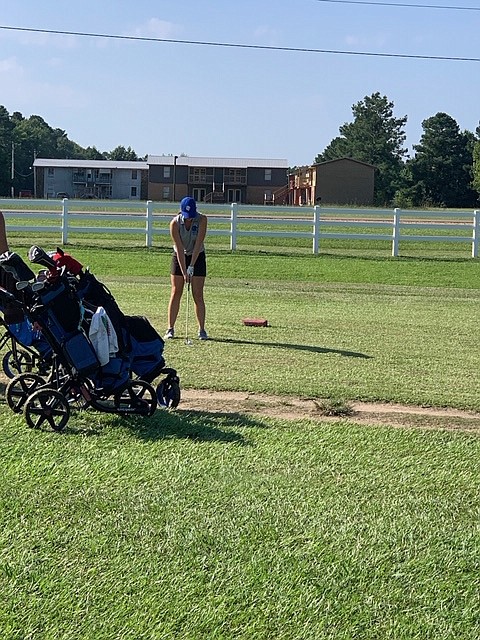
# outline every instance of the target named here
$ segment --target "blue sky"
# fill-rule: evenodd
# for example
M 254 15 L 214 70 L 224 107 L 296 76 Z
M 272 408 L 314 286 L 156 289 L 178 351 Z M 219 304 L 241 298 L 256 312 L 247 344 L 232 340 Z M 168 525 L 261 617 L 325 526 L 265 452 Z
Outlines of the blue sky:
M 85 147 L 95 145 L 100 151 L 110 151 L 118 145 L 130 146 L 139 154 L 186 154 L 191 156 L 285 158 L 292 165 L 308 164 L 338 135 L 341 124 L 352 121 L 352 105 L 377 91 L 393 102 L 396 117 L 409 116 L 406 129 L 409 154 L 422 135 L 422 120 L 445 111 L 464 129 L 474 131 L 480 120 L 480 62 L 411 59 L 209 46 L 34 33 L 0 29 L 0 102 L 9 112 L 20 111 L 24 116 L 41 115 L 49 125 L 65 130 L 69 138 Z M 24 0 L 16 2 L 0 0 L 0 26 L 153 38 L 327 50 L 433 56 L 479 58 L 480 11 L 403 7 L 387 0 L 380 6 L 313 0 L 168 0 L 84 0 L 76 4 L 68 0 Z M 421 0 L 417 4 L 480 8 L 477 0 Z

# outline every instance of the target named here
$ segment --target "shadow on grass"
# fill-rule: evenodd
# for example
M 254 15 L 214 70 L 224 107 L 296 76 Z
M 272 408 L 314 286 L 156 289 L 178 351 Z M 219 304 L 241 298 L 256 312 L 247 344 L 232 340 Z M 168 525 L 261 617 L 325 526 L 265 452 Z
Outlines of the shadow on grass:
M 99 436 L 105 428 L 127 428 L 136 438 L 146 441 L 155 441 L 167 439 L 188 439 L 200 442 L 220 442 L 228 444 L 234 443 L 244 446 L 250 443 L 238 430 L 253 427 L 259 428 L 263 426 L 261 422 L 249 416 L 237 413 L 225 413 L 185 410 L 170 411 L 165 409 L 157 409 L 153 416 L 148 418 L 138 415 L 123 416 L 115 414 L 103 414 L 110 416 L 103 427 L 98 425 L 94 427 L 86 425 L 80 416 L 86 416 L 93 410 L 89 409 L 82 414 L 77 414 L 79 419 L 72 415 L 63 433 L 64 435 Z
M 158 409 L 151 418 L 144 418 L 137 416 L 126 419 L 119 418 L 123 426 L 127 425 L 133 435 L 140 439 L 148 441 L 155 441 L 165 439 L 188 439 L 201 442 L 212 442 L 233 443 L 243 445 L 249 444 L 246 438 L 237 430 L 252 427 L 260 428 L 262 424 L 259 420 L 239 413 L 215 412 L 184 410 L 178 409 L 173 411 Z
M 246 438 L 237 430 L 252 427 L 259 428 L 264 426 L 260 421 L 250 416 L 238 413 L 197 411 L 177 409 L 173 411 L 158 408 L 152 417 L 146 417 L 139 415 L 123 415 L 107 412 L 103 413 L 91 408 L 82 411 L 73 411 L 64 429 L 56 435 L 89 437 L 100 436 L 105 429 L 114 428 L 128 428 L 136 438 L 148 441 L 177 438 L 178 439 L 190 439 L 195 441 L 233 443 L 244 445 L 249 444 Z M 0 396 L 4 397 L 6 384 L 0 381 Z M 53 432 L 50 426 L 45 422 L 39 430 Z M 6 402 L 0 402 L 6 407 Z M 100 416 L 105 416 L 104 422 Z M 91 419 L 95 415 L 97 419 Z
M 374 357 L 363 353 L 324 347 L 319 347 L 308 345 L 273 342 L 261 342 L 245 340 L 214 338 L 210 338 L 209 341 L 213 342 L 235 344 L 253 345 L 258 346 L 260 343 L 262 346 L 284 348 L 305 351 L 309 351 L 315 353 L 335 353 L 347 357 L 352 357 L 369 359 Z

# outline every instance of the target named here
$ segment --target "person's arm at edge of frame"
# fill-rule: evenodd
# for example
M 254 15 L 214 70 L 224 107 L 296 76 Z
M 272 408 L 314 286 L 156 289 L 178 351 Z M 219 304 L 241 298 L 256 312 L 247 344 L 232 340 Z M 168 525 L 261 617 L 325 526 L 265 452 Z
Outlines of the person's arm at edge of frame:
M 9 250 L 8 242 L 6 232 L 6 228 L 4 216 L 2 212 L 0 212 L 0 254 L 1 254 Z
M 194 266 L 197 259 L 206 236 L 207 228 L 207 218 L 204 214 L 200 214 L 199 232 L 196 239 L 194 249 L 192 253 L 192 256 L 190 264 L 192 266 Z
M 175 217 L 170 223 L 170 233 L 172 240 L 174 244 L 175 250 L 180 267 L 185 279 L 187 276 L 185 256 L 185 252 L 176 221 Z

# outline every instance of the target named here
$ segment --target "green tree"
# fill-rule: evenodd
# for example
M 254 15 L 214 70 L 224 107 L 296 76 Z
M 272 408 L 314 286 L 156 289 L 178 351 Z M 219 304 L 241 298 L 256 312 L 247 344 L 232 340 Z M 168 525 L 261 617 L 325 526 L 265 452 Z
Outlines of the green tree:
M 475 142 L 475 137 L 473 133 L 466 131 L 461 132 L 459 126 L 454 118 L 444 112 L 440 112 L 422 122 L 423 132 L 419 145 L 414 145 L 415 155 L 408 163 L 411 184 L 417 190 L 413 205 L 437 205 L 449 207 L 467 207 L 474 206 L 477 197 L 472 187 L 473 167 L 473 157 Z
M 108 159 L 112 160 L 121 161 L 137 161 L 138 157 L 134 150 L 130 146 L 126 148 L 122 145 L 118 146 L 110 152 L 106 154 Z
M 85 159 L 85 150 L 75 142 L 69 139 L 65 131 L 57 128 L 53 130 L 53 135 L 55 140 L 56 154 L 56 158 L 67 159 Z
M 107 159 L 106 154 L 99 151 L 95 146 L 91 147 L 89 146 L 84 150 L 85 152 L 85 159 L 92 160 L 105 160 Z
M 19 190 L 28 189 L 33 190 L 33 162 L 36 157 L 43 158 L 102 160 L 110 159 L 135 161 L 140 159 L 131 147 L 118 146 L 110 153 L 100 152 L 95 146 L 84 148 L 70 139 L 64 130 L 50 127 L 41 116 L 35 115 L 25 118 L 21 113 L 16 111 L 10 115 L 8 111 L 4 106 L 0 106 L 0 196 L 10 196 L 12 185 L 17 195 Z M 12 147 L 14 151 L 14 176 L 13 185 L 11 176 L 12 164 Z
M 11 188 L 12 184 L 11 179 L 11 161 L 12 151 L 13 133 L 14 125 L 7 110 L 4 106 L 0 106 L 0 195 L 5 196 L 9 196 L 11 192 Z
M 13 139 L 15 147 L 15 177 L 14 184 L 16 193 L 21 190 L 26 189 L 33 190 L 33 163 L 36 156 L 47 158 L 56 158 L 56 141 L 52 128 L 39 116 L 33 115 L 28 118 L 15 117 L 15 125 L 13 133 Z
M 403 147 L 406 137 L 404 130 L 407 120 L 407 116 L 396 118 L 393 113 L 394 104 L 388 100 L 386 96 L 382 96 L 377 92 L 353 105 L 352 110 L 354 118 L 353 122 L 343 124 L 339 129 L 340 136 L 333 139 L 323 152 L 315 158 L 315 163 L 347 157 L 372 164 L 376 167 L 375 190 L 374 195 L 376 204 L 382 205 L 390 203 L 401 183 L 401 176 L 404 163 L 403 159 L 407 152 Z

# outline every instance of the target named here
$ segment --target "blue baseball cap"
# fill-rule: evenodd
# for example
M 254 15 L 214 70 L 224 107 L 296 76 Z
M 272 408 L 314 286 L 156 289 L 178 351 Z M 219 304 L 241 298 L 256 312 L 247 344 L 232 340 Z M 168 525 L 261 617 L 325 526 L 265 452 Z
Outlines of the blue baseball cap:
M 181 212 L 184 218 L 194 218 L 197 212 L 196 203 L 195 199 L 191 197 L 186 197 L 181 200 L 180 206 Z

